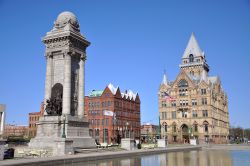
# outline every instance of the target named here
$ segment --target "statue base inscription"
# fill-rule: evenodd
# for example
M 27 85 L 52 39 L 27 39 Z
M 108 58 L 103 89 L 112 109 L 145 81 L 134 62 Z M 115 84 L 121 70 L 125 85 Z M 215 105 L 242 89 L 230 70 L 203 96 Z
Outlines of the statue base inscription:
M 62 116 L 48 116 L 40 117 L 38 124 L 37 133 L 36 137 L 30 140 L 29 147 L 33 148 L 42 149 L 46 148 L 51 149 L 52 147 L 53 152 L 53 156 L 59 156 L 67 154 L 73 154 L 75 148 L 96 148 L 95 142 L 94 139 L 89 136 L 89 130 L 88 123 L 84 118 L 82 119 L 75 116 L 72 116 L 68 115 L 64 117 Z

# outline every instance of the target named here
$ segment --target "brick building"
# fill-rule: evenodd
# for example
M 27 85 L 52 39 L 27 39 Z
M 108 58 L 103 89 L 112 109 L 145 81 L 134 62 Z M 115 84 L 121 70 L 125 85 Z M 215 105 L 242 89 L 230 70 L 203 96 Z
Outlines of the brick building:
M 169 140 L 169 142 L 181 142 L 179 143 L 189 142 L 190 137 L 199 140 L 200 143 L 209 141 L 216 143 L 226 143 L 229 132 L 229 123 L 228 100 L 227 96 L 224 90 L 223 90 L 221 81 L 218 76 L 209 76 L 209 69 L 204 52 L 202 52 L 194 35 L 192 34 L 182 57 L 182 61 L 180 65 L 180 72 L 176 79 L 172 82 L 168 81 L 165 72 L 164 75 L 163 80 L 160 86 L 158 96 L 161 130 L 161 135 Z
M 141 138 L 140 137 L 140 100 L 139 95 L 134 93 L 130 90 L 121 93 L 119 87 L 115 88 L 112 84 L 110 84 L 102 91 L 93 90 L 89 96 L 85 96 L 85 105 L 84 107 L 85 113 L 84 113 L 87 118 L 89 122 L 89 129 L 90 135 L 94 138 L 99 142 L 116 143 L 120 143 L 120 139 L 125 137 L 129 137 L 137 139 Z M 105 112 L 112 113 L 110 114 L 114 116 L 109 116 L 105 115 Z
M 4 136 L 5 138 L 12 137 L 27 137 L 28 135 L 28 126 L 22 125 L 6 124 L 4 130 Z
M 149 142 L 154 140 L 155 139 L 159 138 L 159 126 L 148 123 L 141 125 L 141 136 L 142 142 Z
M 30 138 L 34 138 L 36 136 L 37 126 L 37 122 L 38 122 L 41 115 L 43 115 L 44 110 L 44 106 L 43 102 L 41 103 L 40 112 L 35 112 L 29 113 L 29 136 Z

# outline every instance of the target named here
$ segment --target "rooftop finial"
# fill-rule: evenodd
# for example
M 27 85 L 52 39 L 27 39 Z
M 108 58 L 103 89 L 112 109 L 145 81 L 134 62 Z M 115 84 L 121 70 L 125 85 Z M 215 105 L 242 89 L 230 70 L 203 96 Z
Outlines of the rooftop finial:
M 166 73 L 166 69 L 164 69 L 164 73 L 163 77 L 162 84 L 168 85 L 168 82 Z

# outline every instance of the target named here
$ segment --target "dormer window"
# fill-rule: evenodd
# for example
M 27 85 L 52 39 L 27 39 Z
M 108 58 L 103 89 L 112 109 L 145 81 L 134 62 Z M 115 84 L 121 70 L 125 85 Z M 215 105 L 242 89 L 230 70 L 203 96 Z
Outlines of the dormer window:
M 189 61 L 190 63 L 194 62 L 194 58 L 193 54 L 190 54 L 189 57 Z
M 181 88 L 188 87 L 188 82 L 185 80 L 183 79 L 179 82 L 178 87 Z

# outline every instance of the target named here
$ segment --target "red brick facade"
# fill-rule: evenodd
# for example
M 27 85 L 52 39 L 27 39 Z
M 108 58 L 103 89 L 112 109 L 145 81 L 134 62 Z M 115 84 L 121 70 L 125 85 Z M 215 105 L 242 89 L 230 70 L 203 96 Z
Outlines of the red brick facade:
M 29 137 L 32 138 L 36 136 L 37 126 L 37 122 L 39 121 L 39 117 L 42 115 L 43 115 L 44 110 L 44 106 L 43 102 L 41 103 L 40 112 L 35 112 L 29 113 Z
M 99 94 L 92 96 L 86 96 L 85 99 L 84 113 L 87 118 L 89 122 L 89 129 L 90 135 L 94 138 L 99 142 L 116 143 L 120 143 L 120 139 L 125 137 L 129 137 L 137 139 L 141 138 L 140 137 L 140 100 L 138 94 L 134 94 L 130 91 L 123 93 L 121 93 L 119 88 L 111 88 L 114 86 L 110 84 L 110 85 L 106 87 L 104 91 L 92 91 L 92 93 L 99 92 Z M 105 110 L 112 112 L 116 116 L 108 116 L 103 114 Z
M 26 137 L 28 134 L 28 126 L 23 126 L 11 124 L 7 124 L 4 129 L 4 136 L 5 138 L 12 137 Z

